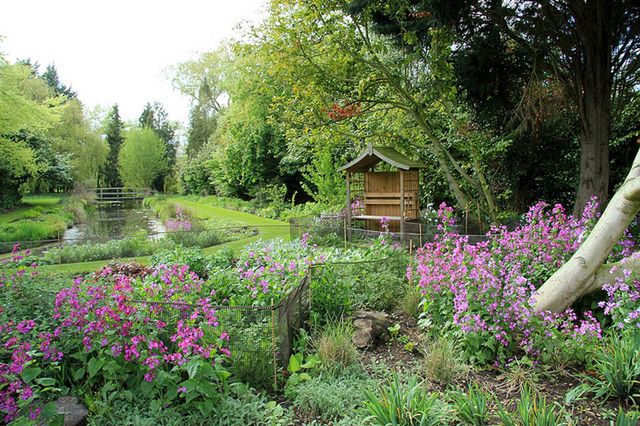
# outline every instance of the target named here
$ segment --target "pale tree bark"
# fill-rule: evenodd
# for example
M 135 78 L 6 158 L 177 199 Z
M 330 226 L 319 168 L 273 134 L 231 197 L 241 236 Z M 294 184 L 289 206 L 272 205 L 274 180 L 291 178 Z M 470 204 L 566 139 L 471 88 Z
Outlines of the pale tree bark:
M 636 156 L 630 171 L 624 183 L 615 193 L 592 231 L 573 256 L 543 284 L 535 298 L 535 310 L 560 312 L 570 307 L 575 300 L 611 281 L 618 275 L 609 273 L 614 265 L 604 264 L 613 247 L 623 235 L 625 230 L 640 210 L 640 150 Z M 617 266 L 631 270 L 640 271 L 640 258 L 630 257 L 619 262 Z M 617 274 L 622 273 L 619 269 Z

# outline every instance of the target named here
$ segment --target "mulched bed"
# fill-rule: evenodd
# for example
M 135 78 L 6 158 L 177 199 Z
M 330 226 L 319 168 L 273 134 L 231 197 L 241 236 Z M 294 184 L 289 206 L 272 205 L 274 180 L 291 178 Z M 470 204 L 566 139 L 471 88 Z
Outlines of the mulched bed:
M 566 405 L 564 401 L 567 392 L 581 383 L 578 377 L 578 373 L 571 374 L 566 371 L 554 371 L 539 375 L 539 379 L 536 383 L 536 389 L 540 396 L 545 397 L 548 403 L 556 402 L 564 407 L 576 424 L 585 425 L 598 425 L 608 426 L 610 422 L 610 416 L 618 411 L 618 405 L 616 401 L 608 401 L 604 403 L 589 398 L 575 402 L 571 405 Z M 374 376 L 380 371 L 380 366 L 386 366 L 389 370 L 411 374 L 422 375 L 422 358 L 418 350 L 410 352 L 405 349 L 403 343 L 396 340 L 385 342 L 379 342 L 361 353 L 360 359 L 365 369 Z M 488 370 L 472 370 L 465 382 L 458 385 L 463 390 L 470 384 L 475 383 L 484 390 L 492 393 L 498 402 L 512 411 L 520 397 L 520 389 L 505 377 L 504 372 L 496 369 Z M 402 314 L 394 314 L 391 322 L 402 325 L 399 334 L 408 337 L 409 341 L 416 343 L 416 348 L 420 348 L 421 334 L 415 320 Z M 431 390 L 438 391 L 445 390 L 436 385 L 430 385 Z M 493 410 L 497 405 L 493 401 Z

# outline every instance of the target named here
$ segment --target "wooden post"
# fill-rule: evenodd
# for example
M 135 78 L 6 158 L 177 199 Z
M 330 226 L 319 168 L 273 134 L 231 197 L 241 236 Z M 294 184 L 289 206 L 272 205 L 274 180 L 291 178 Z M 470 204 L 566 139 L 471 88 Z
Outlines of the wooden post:
M 350 240 L 350 230 L 348 233 L 347 228 L 350 228 L 351 223 L 352 219 L 351 205 L 350 182 L 350 172 L 346 170 L 346 210 L 345 233 L 345 238 Z M 345 243 L 346 245 L 346 240 Z
M 420 221 L 419 226 L 419 239 L 420 247 L 423 247 L 422 232 L 422 225 Z
M 271 299 L 271 319 L 272 345 L 273 365 L 273 369 L 274 391 L 277 390 L 277 372 L 278 366 L 277 362 L 276 341 L 276 319 L 274 301 L 275 300 Z
M 400 195 L 400 225 L 401 241 L 404 242 L 405 224 L 405 220 L 404 215 L 405 211 L 404 192 L 404 171 L 400 169 L 399 173 Z
M 345 251 L 347 248 L 348 235 L 347 234 L 348 230 L 347 229 L 347 219 L 345 218 L 343 218 L 343 229 L 344 247 Z
M 465 235 L 468 235 L 468 222 L 469 212 L 469 208 L 468 203 L 465 207 Z
M 413 240 L 410 240 L 409 254 L 410 256 L 409 263 L 409 267 L 410 271 L 412 271 L 410 275 L 408 276 L 412 277 L 413 275 Z M 410 278 L 409 281 L 409 286 L 411 287 L 412 280 Z

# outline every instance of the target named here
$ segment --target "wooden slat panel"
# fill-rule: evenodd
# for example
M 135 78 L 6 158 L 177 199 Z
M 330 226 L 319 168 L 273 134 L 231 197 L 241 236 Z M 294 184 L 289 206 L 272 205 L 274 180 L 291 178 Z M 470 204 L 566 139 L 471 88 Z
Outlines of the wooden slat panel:
M 397 205 L 399 206 L 401 201 L 398 199 L 366 199 L 364 204 L 381 205 Z M 409 200 L 405 200 L 405 205 L 413 205 L 414 203 L 415 202 Z
M 400 198 L 400 193 L 398 192 L 380 193 L 382 192 L 367 192 L 366 194 L 368 198 Z M 411 192 L 406 191 L 405 194 L 405 198 L 413 198 L 417 197 L 417 193 L 415 191 L 411 191 Z

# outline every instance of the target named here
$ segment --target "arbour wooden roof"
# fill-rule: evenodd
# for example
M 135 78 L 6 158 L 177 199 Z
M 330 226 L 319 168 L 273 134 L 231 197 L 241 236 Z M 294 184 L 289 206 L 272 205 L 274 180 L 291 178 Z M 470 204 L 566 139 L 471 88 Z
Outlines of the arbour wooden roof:
M 364 172 L 368 171 L 377 164 L 382 161 L 396 168 L 407 171 L 423 168 L 426 166 L 408 158 L 391 147 L 374 147 L 370 142 L 366 148 L 357 158 L 345 165 L 339 168 L 339 170 L 345 170 L 349 172 Z

